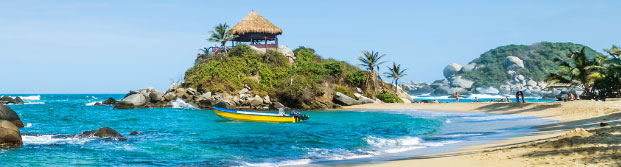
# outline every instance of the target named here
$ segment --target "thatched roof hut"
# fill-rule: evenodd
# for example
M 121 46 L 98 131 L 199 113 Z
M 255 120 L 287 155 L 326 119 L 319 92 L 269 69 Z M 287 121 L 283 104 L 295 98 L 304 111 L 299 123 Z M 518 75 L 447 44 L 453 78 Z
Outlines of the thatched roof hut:
M 236 36 L 232 41 L 239 42 L 250 42 L 250 46 L 251 45 L 262 48 L 278 48 L 278 40 L 276 36 L 282 34 L 282 29 L 276 26 L 260 15 L 253 10 L 244 18 L 240 22 L 235 25 L 229 30 L 232 34 Z M 268 41 L 274 41 L 276 44 L 268 44 Z

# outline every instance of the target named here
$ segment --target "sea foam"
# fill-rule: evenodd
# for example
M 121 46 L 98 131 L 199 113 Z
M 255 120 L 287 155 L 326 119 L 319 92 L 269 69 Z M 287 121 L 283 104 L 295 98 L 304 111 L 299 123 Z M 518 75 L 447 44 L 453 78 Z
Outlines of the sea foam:
M 178 98 L 175 100 L 171 101 L 172 107 L 172 108 L 176 108 L 191 109 L 196 109 L 196 107 L 195 107 L 179 98 Z
M 60 137 L 57 135 L 22 135 L 22 140 L 25 146 L 26 145 L 39 145 L 60 144 L 83 144 L 86 142 L 93 140 L 92 138 L 88 138 L 68 137 Z

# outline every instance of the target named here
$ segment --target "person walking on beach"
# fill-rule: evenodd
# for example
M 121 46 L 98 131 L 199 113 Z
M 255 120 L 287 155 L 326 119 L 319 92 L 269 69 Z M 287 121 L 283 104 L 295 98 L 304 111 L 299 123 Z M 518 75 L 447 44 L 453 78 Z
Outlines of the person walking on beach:
M 516 103 L 520 103 L 520 98 L 519 97 L 520 91 L 517 91 L 516 94 Z
M 455 92 L 454 97 L 455 95 L 456 101 L 456 103 L 459 103 L 459 92 Z
M 522 97 L 522 103 L 526 103 L 526 100 L 524 100 L 524 92 L 520 91 L 520 97 Z
M 475 97 L 474 100 L 474 102 L 479 102 L 478 99 L 478 97 Z

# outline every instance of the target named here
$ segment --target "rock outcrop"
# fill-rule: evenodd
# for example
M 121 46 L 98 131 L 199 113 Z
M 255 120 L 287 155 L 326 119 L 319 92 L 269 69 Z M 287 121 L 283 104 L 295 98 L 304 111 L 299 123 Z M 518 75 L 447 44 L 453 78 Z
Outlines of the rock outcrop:
M 5 120 L 0 120 L 0 146 L 19 146 L 23 145 L 22 139 L 19 128 L 12 123 L 12 122 Z
M 79 137 L 91 137 L 93 136 L 103 138 L 110 138 L 123 137 L 120 133 L 113 129 L 108 127 L 103 127 L 97 130 L 88 131 L 78 134 Z
M 334 102 L 341 105 L 348 106 L 360 104 L 358 101 L 340 92 L 336 92 L 334 96 Z
M 24 125 L 23 123 L 15 111 L 8 107 L 3 104 L 0 104 L 0 120 L 5 120 L 10 122 L 14 124 L 18 127 L 24 127 Z
M 443 73 L 445 77 L 446 78 L 450 78 L 455 76 L 462 68 L 462 66 L 458 64 L 454 63 L 450 63 L 444 68 Z
M 24 102 L 22 98 L 18 96 L 14 98 L 7 96 L 3 96 L 1 97 L 0 98 L 0 104 L 24 104 Z

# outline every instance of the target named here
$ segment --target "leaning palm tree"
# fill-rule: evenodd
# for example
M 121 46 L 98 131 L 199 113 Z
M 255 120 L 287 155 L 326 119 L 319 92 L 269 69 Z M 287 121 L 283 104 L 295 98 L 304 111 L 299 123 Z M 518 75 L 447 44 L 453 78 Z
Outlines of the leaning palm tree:
M 379 52 L 377 52 L 373 51 L 369 52 L 365 50 L 361 52 L 364 54 L 362 56 L 358 56 L 358 60 L 362 62 L 357 65 L 359 65 L 364 67 L 369 71 L 369 75 L 368 78 L 371 79 L 373 86 L 373 96 L 375 97 L 377 90 L 376 86 L 377 87 L 376 83 L 377 79 L 376 68 L 379 68 L 379 65 L 385 63 L 379 60 L 385 56 L 385 54 L 380 55 Z M 367 86 L 368 88 L 368 84 L 367 82 Z
M 545 80 L 550 83 L 560 83 L 569 84 L 569 87 L 572 88 L 578 86 L 582 87 L 584 91 L 583 94 L 589 97 L 591 96 L 593 92 L 591 88 L 594 82 L 603 78 L 603 74 L 599 72 L 602 68 L 601 63 L 601 57 L 597 57 L 594 59 L 588 59 L 585 53 L 585 48 L 583 47 L 580 52 L 575 52 L 571 49 L 569 49 L 571 53 L 566 56 L 567 60 L 554 59 L 555 62 L 560 62 L 556 72 L 548 75 Z
M 396 64 L 394 61 L 393 64 L 392 68 L 389 66 L 386 67 L 390 70 L 389 71 L 384 73 L 387 78 L 393 78 L 395 85 L 395 93 L 397 93 L 398 89 L 398 80 L 402 77 L 406 76 L 408 75 L 404 72 L 408 69 L 401 69 L 400 64 Z
M 210 31 L 211 36 L 208 40 L 208 41 L 213 42 L 220 42 L 221 46 L 222 49 L 226 50 L 225 47 L 226 43 L 234 38 L 234 35 L 233 35 L 228 31 L 229 25 L 228 26 L 225 22 L 224 24 L 219 24 L 216 26 L 214 28 L 215 31 Z

